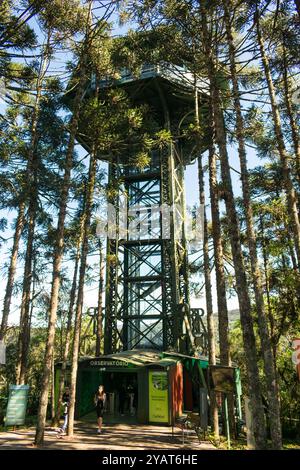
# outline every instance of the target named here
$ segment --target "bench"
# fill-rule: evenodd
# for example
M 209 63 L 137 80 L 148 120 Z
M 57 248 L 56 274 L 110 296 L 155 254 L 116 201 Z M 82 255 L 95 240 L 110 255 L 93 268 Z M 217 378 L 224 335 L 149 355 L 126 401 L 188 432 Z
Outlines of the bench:
M 186 415 L 188 416 L 181 417 L 176 419 L 175 422 L 172 427 L 172 435 L 174 426 L 181 429 L 182 431 L 182 439 L 183 439 L 182 443 L 184 444 L 185 442 L 184 438 L 185 436 L 185 432 L 187 435 L 189 430 L 191 430 L 195 432 L 198 438 L 200 444 L 201 440 L 200 438 L 201 436 L 201 423 L 200 416 L 194 413 L 191 412 Z

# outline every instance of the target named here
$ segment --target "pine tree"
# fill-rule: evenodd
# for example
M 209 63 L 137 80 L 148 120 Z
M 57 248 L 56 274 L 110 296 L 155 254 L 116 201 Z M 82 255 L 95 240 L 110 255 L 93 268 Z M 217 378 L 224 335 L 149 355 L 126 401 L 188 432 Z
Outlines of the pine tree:
M 79 75 L 77 88 L 73 108 L 73 112 L 70 127 L 70 136 L 66 156 L 64 170 L 64 178 L 61 195 L 56 238 L 56 248 L 53 259 L 53 272 L 49 314 L 48 333 L 45 356 L 43 376 L 38 414 L 38 419 L 35 438 L 35 445 L 42 445 L 44 436 L 44 431 L 48 401 L 48 391 L 51 372 L 51 360 L 53 352 L 55 334 L 60 278 L 60 273 L 64 247 L 64 234 L 66 213 L 74 149 L 76 133 L 77 133 L 81 105 L 85 89 L 87 74 L 87 66 L 88 50 L 90 46 L 90 31 L 91 9 L 91 1 L 88 7 L 88 12 L 86 18 L 85 35 L 79 57 Z
M 265 313 L 261 271 L 258 261 L 255 228 L 254 230 L 253 213 L 250 198 L 250 191 L 247 164 L 247 160 L 244 133 L 244 123 L 240 99 L 240 94 L 235 56 L 236 55 L 231 24 L 232 24 L 232 19 L 229 13 L 233 6 L 231 0 L 224 0 L 224 15 L 228 45 L 229 51 L 230 67 L 236 122 L 236 130 L 238 145 L 238 151 L 240 160 L 243 200 L 245 211 L 247 231 L 247 242 L 249 247 L 252 276 L 252 280 L 254 287 L 256 305 L 256 309 L 258 317 L 259 333 L 261 342 L 264 361 L 264 368 L 267 384 L 269 407 L 269 414 L 272 444 L 275 448 L 280 449 L 282 445 L 279 402 L 278 395 L 278 388 L 270 338 L 267 320 Z
M 216 364 L 216 355 L 215 332 L 213 313 L 212 288 L 211 281 L 211 274 L 208 243 L 208 224 L 206 212 L 205 201 L 204 173 L 203 171 L 202 156 L 198 156 L 198 173 L 199 195 L 200 203 L 203 207 L 204 212 L 203 217 L 204 217 L 203 226 L 203 263 L 205 283 L 206 304 L 207 312 L 208 349 L 209 358 L 209 362 L 212 366 Z M 210 397 L 211 407 L 210 407 L 212 423 L 215 439 L 219 440 L 219 428 L 218 409 L 215 392 L 212 390 L 210 393 Z M 197 150 L 201 152 L 200 122 L 199 109 L 199 102 L 197 84 L 196 78 L 194 81 L 195 99 L 195 120 L 197 136 L 196 135 L 197 143 Z
M 91 220 L 92 208 L 94 195 L 96 171 L 96 162 L 97 148 L 95 147 L 91 150 L 90 158 L 88 179 L 86 192 L 85 213 L 85 217 L 83 227 L 83 235 L 80 262 L 77 299 L 76 306 L 74 331 L 72 355 L 71 365 L 70 394 L 68 426 L 68 435 L 72 437 L 73 433 L 76 393 L 77 376 L 79 352 L 80 338 L 81 325 L 85 278 L 88 250 L 88 243 Z
M 209 80 L 212 99 L 213 124 L 215 131 L 216 141 L 220 154 L 222 182 L 229 228 L 232 254 L 235 271 L 238 298 L 239 302 L 244 344 L 246 355 L 247 368 L 249 387 L 249 394 L 253 416 L 254 433 L 256 446 L 258 448 L 265 448 L 266 442 L 266 435 L 263 409 L 260 390 L 260 384 L 258 368 L 256 360 L 256 346 L 251 313 L 251 307 L 243 257 L 241 249 L 239 222 L 236 211 L 232 187 L 227 147 L 226 137 L 220 92 L 217 80 L 217 70 L 212 51 L 207 22 L 207 15 L 205 7 L 201 4 L 203 45 L 204 44 L 207 60 L 207 71 Z
M 45 46 L 42 55 L 36 82 L 36 95 L 30 128 L 30 140 L 28 152 L 28 186 L 30 189 L 28 200 L 27 228 L 27 241 L 23 279 L 22 297 L 20 310 L 20 330 L 18 344 L 18 359 L 16 369 L 16 384 L 25 384 L 29 343 L 30 321 L 29 315 L 30 303 L 30 294 L 32 278 L 33 248 L 34 238 L 36 223 L 38 199 L 38 177 L 40 161 L 37 151 L 38 139 L 38 123 L 40 111 L 40 104 L 42 97 L 42 90 L 44 81 L 49 64 L 50 58 L 50 31 Z
M 67 364 L 71 347 L 71 338 L 73 321 L 74 307 L 76 298 L 77 284 L 78 274 L 80 259 L 81 249 L 83 234 L 84 210 L 84 202 L 83 205 L 83 210 L 79 218 L 79 234 L 77 235 L 76 246 L 74 269 L 73 273 L 73 277 L 70 294 L 69 304 L 65 337 L 65 342 L 62 360 L 61 374 L 60 377 L 59 384 L 57 401 L 55 417 L 55 424 L 58 425 L 60 417 L 65 380 L 66 376 Z
M 101 345 L 103 337 L 103 330 L 102 326 L 103 320 L 103 301 L 104 279 L 104 270 L 105 266 L 104 263 L 104 259 L 103 246 L 101 240 L 99 240 L 99 272 L 98 295 L 97 313 L 96 326 L 97 324 L 96 331 L 96 348 L 95 352 L 96 356 L 101 356 Z
M 288 161 L 288 152 L 287 152 L 283 136 L 280 114 L 277 101 L 271 72 L 268 58 L 265 50 L 264 39 L 262 35 L 260 13 L 257 2 L 254 17 L 257 36 L 257 40 L 259 47 L 268 88 L 271 104 L 274 128 L 278 150 L 282 167 L 282 172 L 287 200 L 288 212 L 292 229 L 297 257 L 298 267 L 300 267 L 300 225 L 298 211 L 297 197 L 291 176 L 291 172 Z

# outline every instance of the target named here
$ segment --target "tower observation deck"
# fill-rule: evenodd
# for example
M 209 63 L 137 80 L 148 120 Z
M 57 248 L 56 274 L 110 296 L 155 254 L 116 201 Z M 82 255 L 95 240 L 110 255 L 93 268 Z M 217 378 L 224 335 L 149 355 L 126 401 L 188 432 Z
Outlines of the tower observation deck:
M 109 202 L 116 209 L 117 227 L 119 223 L 120 208 L 125 206 L 128 213 L 127 228 L 130 223 L 130 213 L 134 219 L 134 233 L 128 232 L 128 236 L 121 235 L 117 228 L 117 237 L 107 239 L 107 259 L 104 331 L 104 354 L 110 354 L 121 350 L 148 349 L 164 351 L 171 350 L 184 353 L 191 352 L 192 337 L 198 337 L 199 352 L 206 353 L 205 328 L 201 318 L 201 309 L 190 309 L 187 246 L 185 220 L 185 199 L 184 172 L 185 166 L 191 162 L 191 141 L 182 137 L 181 127 L 192 121 L 194 117 L 195 101 L 195 91 L 191 74 L 171 65 L 156 66 L 144 65 L 139 78 L 133 77 L 128 71 L 123 71 L 118 81 L 103 80 L 98 83 L 99 87 L 120 87 L 125 90 L 134 106 L 147 104 L 160 128 L 171 132 L 173 137 L 171 142 L 160 150 L 152 151 L 150 163 L 142 169 L 129 165 L 130 151 L 125 155 L 120 155 L 115 162 L 104 155 L 98 157 L 109 162 L 109 184 L 117 180 L 122 182 L 110 198 Z M 199 91 L 199 107 L 205 107 L 206 99 L 206 84 L 197 84 Z M 90 92 L 97 86 L 93 75 L 89 85 Z M 165 214 L 162 207 L 170 209 Z M 87 142 L 80 142 L 87 148 Z

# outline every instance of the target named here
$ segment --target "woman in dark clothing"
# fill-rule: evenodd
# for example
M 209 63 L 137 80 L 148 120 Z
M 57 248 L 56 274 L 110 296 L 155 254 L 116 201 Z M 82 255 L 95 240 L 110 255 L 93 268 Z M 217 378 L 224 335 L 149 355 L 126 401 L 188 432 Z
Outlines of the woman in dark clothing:
M 104 391 L 104 386 L 100 385 L 95 395 L 94 401 L 95 403 L 97 415 L 98 427 L 98 431 L 97 429 L 98 434 L 101 434 L 102 430 L 103 415 L 106 401 L 106 395 Z

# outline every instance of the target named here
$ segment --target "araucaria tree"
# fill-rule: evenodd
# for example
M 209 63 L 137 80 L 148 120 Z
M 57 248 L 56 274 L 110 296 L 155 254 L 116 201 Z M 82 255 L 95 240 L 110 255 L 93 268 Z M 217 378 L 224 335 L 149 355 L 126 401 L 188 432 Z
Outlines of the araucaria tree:
M 5 0 L 0 2 L 0 241 L 3 286 L 0 338 L 7 345 L 7 366 L 0 384 L 0 392 L 6 393 L 9 383 L 30 385 L 30 409 L 37 418 L 35 445 L 42 446 L 50 401 L 52 424 L 59 425 L 65 383 L 69 384 L 68 436 L 72 438 L 74 430 L 79 357 L 86 354 L 101 355 L 104 347 L 105 295 L 110 285 L 104 272 L 118 261 L 111 256 L 105 240 L 96 236 L 97 213 L 121 191 L 126 199 L 126 185 L 120 177 L 107 186 L 107 161 L 113 174 L 123 155 L 130 155 L 127 165 L 144 171 L 159 148 L 184 141 L 189 170 L 194 176 L 185 187 L 187 199 L 203 206 L 203 239 L 196 250 L 185 239 L 184 249 L 189 261 L 185 274 L 190 279 L 190 306 L 203 294 L 208 338 L 207 356 L 210 365 L 239 366 L 252 420 L 254 449 L 281 449 L 286 432 L 298 432 L 293 420 L 300 412 L 300 396 L 295 367 L 291 360 L 293 339 L 300 336 L 300 226 L 299 215 L 300 167 L 299 108 L 300 102 L 299 53 L 300 4 L 298 0 L 189 0 L 185 1 L 165 0 L 100 1 L 96 0 Z M 138 101 L 134 81 L 132 87 L 134 98 L 126 92 L 127 80 L 145 78 L 145 63 L 184 89 L 189 110 L 176 129 L 162 130 L 152 106 Z M 220 396 L 212 388 L 208 390 L 210 409 L 210 427 L 218 444 L 227 403 L 232 437 L 238 429 L 233 395 L 229 392 Z M 117 18 L 122 23 L 131 22 L 127 33 L 120 38 L 115 30 Z M 55 377 L 55 364 L 61 362 L 60 378 Z M 94 317 L 89 316 L 92 301 Z

